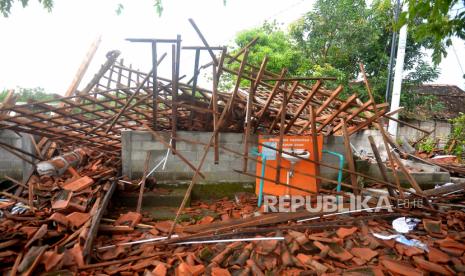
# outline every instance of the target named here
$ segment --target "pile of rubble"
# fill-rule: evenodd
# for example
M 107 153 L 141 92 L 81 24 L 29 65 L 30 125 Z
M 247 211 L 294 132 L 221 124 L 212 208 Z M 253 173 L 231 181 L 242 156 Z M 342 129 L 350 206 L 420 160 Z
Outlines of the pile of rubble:
M 130 41 L 172 44 L 172 77 L 164 78 L 157 75 L 157 67 L 167 55 L 153 56 L 153 69 L 145 73 L 117 61 L 119 51 L 108 52 L 106 62 L 83 90 L 76 90 L 85 70 L 80 70 L 66 95 L 16 106 L 14 93 L 9 93 L 2 105 L 0 112 L 2 129 L 32 134 L 33 154 L 3 143 L 0 146 L 33 165 L 24 182 L 11 179 L 12 186 L 1 192 L 0 209 L 0 270 L 7 275 L 34 275 L 43 272 L 77 273 L 87 275 L 102 274 L 143 275 L 254 275 L 277 274 L 289 275 L 328 274 L 419 275 L 430 273 L 449 275 L 465 273 L 464 184 L 445 185 L 436 189 L 424 191 L 411 175 L 401 159 L 412 155 L 405 152 L 384 130 L 384 119 L 399 121 L 387 112 L 387 104 L 376 104 L 362 64 L 360 67 L 370 99 L 364 102 L 354 94 L 342 97 L 343 87 L 328 85 L 334 78 L 287 77 L 285 68 L 278 74 L 266 70 L 267 58 L 258 66 L 248 63 L 248 53 L 256 40 L 251 41 L 243 50 L 228 54 L 224 47 L 210 47 L 196 25 L 190 21 L 204 45 L 181 47 L 181 39 L 134 39 Z M 267 179 L 247 170 L 247 162 L 257 162 L 280 172 L 282 153 L 316 165 L 315 175 L 295 170 L 295 174 L 310 176 L 318 180 L 318 191 L 299 189 L 310 194 L 340 195 L 343 205 L 352 195 L 371 195 L 375 200 L 381 196 L 370 188 L 375 187 L 387 197 L 394 211 L 372 213 L 361 210 L 351 213 L 312 213 L 302 209 L 292 213 L 266 213 L 256 207 L 257 199 L 245 197 L 236 201 L 222 200 L 211 204 L 203 203 L 187 207 L 186 202 L 199 177 L 203 177 L 202 168 L 211 147 L 215 152 L 214 162 L 219 162 L 219 149 L 241 156 L 244 161 L 244 169 L 237 172 L 294 189 L 299 188 L 280 181 L 278 172 L 275 179 Z M 149 153 L 142 179 L 136 183 L 120 180 L 125 177 L 120 175 L 121 130 L 146 130 L 195 172 L 174 221 L 154 221 L 141 215 L 140 208 L 148 170 Z M 316 159 L 307 159 L 283 149 L 284 134 L 309 135 L 315 142 L 318 135 L 343 135 L 348 168 L 341 169 Z M 379 128 L 387 159 L 381 160 L 377 145 L 369 138 L 382 178 L 377 180 L 356 170 L 349 136 L 369 126 Z M 118 185 L 131 185 L 140 191 L 137 211 L 104 217 L 114 191 Z M 258 144 L 277 152 L 277 166 L 272 166 L 250 154 L 250 136 L 255 133 L 274 134 L 279 138 L 275 146 Z M 180 50 L 208 51 L 212 62 L 203 66 L 195 65 L 193 79 L 184 82 L 179 74 Z M 178 140 L 206 146 L 199 164 L 193 164 L 175 149 Z M 244 132 L 244 152 L 237 152 L 220 145 L 218 135 L 220 131 Z M 212 131 L 210 141 L 191 141 L 177 137 L 176 130 Z M 318 173 L 321 166 L 348 173 L 350 183 L 325 178 Z M 212 89 L 197 87 L 199 72 L 212 66 Z M 223 74 L 233 75 L 234 87 L 230 92 L 220 91 L 218 84 Z M 398 199 L 421 202 L 422 206 L 399 206 Z M 411 188 L 401 187 L 398 174 L 404 174 Z M 165 141 L 157 131 L 170 131 L 170 141 Z M 197 219 L 181 221 L 182 214 L 196 214 Z M 335 188 L 319 187 L 321 181 L 339 185 Z M 374 186 L 359 186 L 359 179 L 369 180 Z M 387 178 L 387 168 L 393 168 L 394 182 Z M 202 216 L 203 208 L 212 211 L 216 215 Z M 86 68 L 91 59 L 85 59 L 82 68 Z
M 427 274 L 454 275 L 465 273 L 465 212 L 451 209 L 440 215 L 427 215 L 418 210 L 407 212 L 416 219 L 405 218 L 405 211 L 366 213 L 334 216 L 322 219 L 322 214 L 314 215 L 311 221 L 298 222 L 309 216 L 308 212 L 265 214 L 256 208 L 256 202 L 253 198 L 239 201 L 222 200 L 209 204 L 201 202 L 195 203 L 185 212 L 199 214 L 207 210 L 213 215 L 193 218 L 180 223 L 171 239 L 167 239 L 173 221 L 154 221 L 134 212 L 125 213 L 115 220 L 107 219 L 100 226 L 99 235 L 95 241 L 95 263 L 84 265 L 81 260 L 78 241 L 63 251 L 58 249 L 67 247 L 62 244 L 50 246 L 37 244 L 48 244 L 54 231 L 50 229 L 40 236 L 29 238 L 26 245 L 32 247 L 28 250 L 41 258 L 33 258 L 28 270 L 35 268 L 36 273 L 40 271 L 67 270 L 90 275 L 102 274 L 109 275 L 117 274 L 132 275 L 136 273 L 146 275 L 256 275 L 303 275 L 314 274 L 339 275 L 343 273 L 358 275 L 382 275 L 386 274 L 401 275 L 423 275 Z M 464 203 L 463 194 L 460 194 L 460 204 Z M 23 223 L 7 221 L 11 225 Z
M 42 175 L 36 173 L 32 175 L 28 182 L 33 194 L 29 195 L 29 188 L 19 181 L 7 190 L 13 190 L 14 194 L 5 191 L 1 192 L 4 197 L 1 203 L 0 231 L 1 267 L 4 273 L 28 275 L 36 275 L 38 267 L 44 265 L 42 270 L 47 271 L 55 270 L 59 267 L 76 267 L 84 265 L 84 259 L 89 257 L 92 249 L 92 243 L 97 233 L 99 221 L 108 204 L 110 198 L 116 186 L 115 178 L 118 169 L 114 159 L 106 157 L 86 149 L 79 149 L 75 151 L 38 164 L 37 169 Z

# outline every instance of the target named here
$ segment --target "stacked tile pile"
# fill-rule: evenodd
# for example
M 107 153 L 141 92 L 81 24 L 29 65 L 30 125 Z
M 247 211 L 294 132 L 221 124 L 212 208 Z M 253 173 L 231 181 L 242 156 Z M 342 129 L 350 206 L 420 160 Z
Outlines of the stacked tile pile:
M 116 174 L 118 167 L 114 167 L 115 161 L 100 155 L 96 156 L 91 154 L 77 171 L 71 168 L 61 175 L 42 175 L 34 174 L 28 183 L 32 186 L 34 211 L 28 204 L 27 193 L 21 193 L 22 186 L 17 186 L 18 196 L 9 193 L 9 198 L 4 198 L 0 207 L 1 211 L 0 224 L 0 269 L 4 275 L 17 275 L 36 275 L 41 271 L 53 271 L 64 268 L 76 267 L 84 265 L 84 257 L 83 250 L 90 236 L 91 225 L 92 219 L 102 207 L 102 199 L 111 186 L 111 180 Z M 53 162 L 58 166 L 63 165 L 55 159 Z
M 170 242 L 161 239 L 167 236 L 172 225 L 172 221 L 154 221 L 132 212 L 121 215 L 113 224 L 114 228 L 124 223 L 131 231 L 113 229 L 112 233 L 100 235 L 96 244 L 98 262 L 79 268 L 80 273 L 112 275 L 118 273 L 125 275 L 201 275 L 338 275 L 342 274 L 353 275 L 425 275 L 429 274 L 452 275 L 465 275 L 465 211 L 450 210 L 435 216 L 424 215 L 414 230 L 406 234 L 398 234 L 391 225 L 392 218 L 404 216 L 399 213 L 371 213 L 315 220 L 310 223 L 298 223 L 289 221 L 270 225 L 259 223 L 270 214 L 258 215 L 259 211 L 253 202 L 241 203 L 225 200 L 221 200 L 212 204 L 200 203 L 185 211 L 191 214 L 210 214 L 203 216 L 191 216 L 192 219 L 180 223 L 175 231 L 180 237 L 174 236 Z M 237 225 L 233 231 L 224 232 L 225 226 L 241 221 L 245 226 L 247 219 L 255 217 L 254 222 L 257 228 Z M 390 235 L 400 235 L 408 241 L 418 241 L 419 246 L 411 246 L 394 239 L 382 239 Z M 247 242 L 234 240 L 231 238 L 252 238 L 259 239 Z M 216 243 L 207 243 L 217 239 L 232 239 L 230 242 Z M 284 237 L 284 240 L 259 240 L 273 237 Z M 184 244 L 188 241 L 197 241 L 197 244 Z M 422 214 L 413 212 L 418 218 Z M 130 244 L 142 240 L 146 241 L 140 243 Z

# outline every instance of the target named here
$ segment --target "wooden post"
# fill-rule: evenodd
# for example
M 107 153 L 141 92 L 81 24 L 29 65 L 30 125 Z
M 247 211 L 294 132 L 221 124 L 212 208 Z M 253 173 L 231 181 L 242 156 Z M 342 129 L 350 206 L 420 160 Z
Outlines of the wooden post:
M 268 56 L 265 56 L 260 67 L 255 83 L 251 81 L 251 86 L 248 97 L 247 102 L 246 120 L 244 146 L 244 154 L 248 157 L 249 145 L 249 137 L 251 132 L 252 126 L 252 119 L 253 107 L 256 89 L 257 89 L 260 81 L 265 71 L 266 65 L 268 60 Z M 244 158 L 243 165 L 243 172 L 247 171 L 248 162 L 248 158 Z
M 192 102 L 194 102 L 195 98 L 197 82 L 198 78 L 198 72 L 200 53 L 200 49 L 196 49 L 195 52 L 194 71 L 192 86 Z M 194 114 L 191 110 L 189 118 L 189 128 L 193 129 L 192 128 L 192 123 Z M 215 67 L 215 65 L 212 66 Z
M 141 212 L 141 209 L 143 196 L 148 170 L 151 155 L 151 151 L 147 151 L 145 160 L 144 165 L 144 169 L 142 178 L 140 188 L 137 206 L 136 212 L 139 213 Z
M 281 154 L 285 129 L 285 118 L 287 111 L 287 91 L 283 89 L 283 96 L 282 109 L 280 123 L 280 131 L 279 135 L 278 148 L 279 152 L 277 152 L 277 162 L 276 177 L 275 179 L 278 184 L 280 180 L 281 162 L 281 158 L 282 158 Z
M 89 66 L 92 60 L 94 55 L 100 44 L 101 40 L 101 35 L 99 35 L 93 42 L 90 47 L 77 72 L 72 82 L 65 93 L 65 97 L 73 95 L 77 89 Z
M 390 163 L 399 193 L 401 198 L 404 198 L 404 195 L 401 189 L 399 177 L 398 178 L 397 172 L 394 165 L 394 160 L 387 141 L 387 135 L 383 125 L 383 119 L 378 116 L 379 113 L 376 104 L 376 102 L 372 93 L 371 90 L 364 68 L 363 64 L 360 63 L 359 65 L 363 76 L 365 85 L 369 96 L 370 100 L 369 102 L 372 104 L 373 110 L 375 114 L 374 117 L 379 117 L 377 118 L 378 122 L 377 126 L 382 135 L 384 144 Z
M 117 181 L 112 181 L 111 185 L 109 189 L 106 193 L 103 199 L 100 207 L 97 212 L 92 218 L 91 224 L 89 229 L 88 236 L 83 247 L 83 252 L 82 250 L 83 258 L 87 261 L 85 262 L 89 264 L 91 255 L 93 242 L 97 234 L 99 225 L 104 213 L 105 212 L 115 190 L 117 185 Z
M 152 51 L 152 77 L 153 81 L 152 102 L 152 126 L 154 130 L 156 130 L 157 112 L 158 105 L 157 101 L 158 97 L 158 93 L 157 68 L 158 67 L 157 60 L 157 45 L 156 41 L 151 43 Z
M 316 113 L 314 108 L 310 103 L 309 108 L 311 129 L 312 141 L 313 159 L 316 163 L 315 164 L 315 175 L 318 176 L 320 175 L 320 167 L 319 162 L 320 162 L 319 158 L 318 145 L 318 138 L 316 124 Z M 319 178 L 316 178 L 316 183 L 317 193 L 319 193 L 321 181 Z
M 214 139 L 214 163 L 217 164 L 219 163 L 219 150 L 218 143 L 219 145 L 218 124 L 218 116 L 217 93 L 218 80 L 217 73 L 217 67 L 213 64 L 212 69 L 213 86 L 212 93 L 212 99 L 213 121 L 213 130 L 215 134 Z
M 253 109 L 252 104 L 253 106 L 253 90 L 254 84 L 255 83 L 251 82 L 251 85 L 247 99 L 246 114 L 244 130 L 244 140 L 243 138 L 244 148 L 243 169 L 244 172 L 247 172 L 248 163 L 249 145 L 249 139 L 251 127 L 251 113 Z
M 367 137 L 369 141 L 374 155 L 376 160 L 382 177 L 384 181 L 389 182 L 389 180 L 387 174 L 386 168 L 384 165 L 382 160 L 375 142 L 372 136 L 371 135 Z M 397 197 L 397 195 L 391 186 L 387 185 L 386 184 L 389 194 L 393 197 Z
M 195 184 L 197 182 L 197 178 L 202 168 L 208 153 L 211 145 L 216 135 L 218 134 L 220 127 L 225 119 L 228 111 L 227 107 L 232 105 L 233 97 L 231 96 L 225 106 L 222 112 L 215 129 L 216 129 L 210 138 L 208 144 L 205 148 L 203 155 L 196 170 L 195 170 L 194 174 L 179 208 L 178 209 L 174 222 L 168 234 L 168 238 L 170 238 L 176 226 L 179 216 L 181 212 L 184 208 Z M 244 53 L 244 57 L 242 61 L 245 64 L 248 56 L 248 49 Z M 240 81 L 241 76 L 239 74 L 237 82 L 241 82 Z M 241 67 L 245 66 L 242 63 Z
M 349 170 L 354 171 L 355 171 L 355 166 L 352 152 L 352 148 L 351 148 L 349 136 L 347 131 L 346 124 L 345 120 L 343 119 L 342 123 L 343 136 L 344 140 L 344 144 L 346 152 L 346 158 L 348 162 Z M 350 174 L 350 177 L 353 191 L 355 195 L 359 195 L 359 189 L 357 181 L 357 176 L 353 174 Z

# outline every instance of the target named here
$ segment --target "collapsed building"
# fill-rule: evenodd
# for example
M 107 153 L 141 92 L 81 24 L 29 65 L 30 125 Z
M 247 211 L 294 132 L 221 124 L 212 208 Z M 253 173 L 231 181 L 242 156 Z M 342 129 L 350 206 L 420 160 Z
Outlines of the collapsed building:
M 27 152 L 3 143 L 2 148 L 31 163 L 25 182 L 10 178 L 11 186 L 1 191 L 0 254 L 2 272 L 10 275 L 60 272 L 64 274 L 183 275 L 264 275 L 268 273 L 288 275 L 325 274 L 422 275 L 427 273 L 451 275 L 465 273 L 465 235 L 463 195 L 464 181 L 425 190 L 411 173 L 412 161 L 433 167 L 435 162 L 416 157 L 405 144 L 401 146 L 383 129 L 386 120 L 397 120 L 386 103 L 376 103 L 362 65 L 361 70 L 370 100 L 363 101 L 355 94 L 343 95 L 344 87 L 331 77 L 289 77 L 285 68 L 279 73 L 268 72 L 266 56 L 259 67 L 248 62 L 249 51 L 256 39 L 239 51 L 229 54 L 225 47 L 211 47 L 192 19 L 192 23 L 204 46 L 181 46 L 180 35 L 175 39 L 131 39 L 135 42 L 172 44 L 172 78 L 158 76 L 157 67 L 168 55 L 152 55 L 153 65 L 151 72 L 142 72 L 118 60 L 120 51 L 109 52 L 105 63 L 84 88 L 78 92 L 77 86 L 85 70 L 81 70 L 66 95 L 49 100 L 15 104 L 14 92 L 8 95 L 1 107 L 1 127 L 25 135 L 31 133 L 34 152 Z M 190 179 L 173 220 L 156 221 L 143 216 L 143 196 L 150 180 L 158 182 L 158 170 L 166 164 L 169 156 L 182 166 Z M 224 155 L 235 155 L 230 171 L 254 179 L 256 197 L 241 193 L 232 199 L 188 203 L 195 185 L 210 177 L 204 167 L 222 165 Z M 311 212 L 302 207 L 290 212 L 264 212 L 264 195 L 285 196 L 306 195 L 335 195 L 340 206 L 346 206 L 354 195 L 369 196 L 368 208 L 345 211 L 340 210 Z M 124 133 L 143 132 L 162 147 L 163 153 L 148 149 L 138 177 L 123 174 Z M 366 137 L 379 178 L 358 170 L 350 138 L 368 127 L 379 130 L 378 142 L 372 137 Z M 202 67 L 196 63 L 191 80 L 179 75 L 181 50 L 207 51 L 212 61 Z M 115 190 L 138 190 L 137 209 L 120 214 L 109 206 L 115 203 Z M 339 153 L 346 166 L 328 164 L 323 157 L 326 138 L 335 136 L 343 140 L 343 152 Z M 198 87 L 197 82 L 201 70 L 211 70 L 212 88 Z M 231 143 L 222 143 L 221 136 L 233 132 L 241 137 L 240 148 L 231 148 Z M 217 86 L 225 74 L 233 75 L 234 83 L 231 91 L 223 91 Z M 179 146 L 194 145 L 198 151 L 193 159 Z M 324 168 L 336 171 L 337 180 L 320 174 Z M 377 208 L 380 197 L 387 198 L 387 207 Z M 195 214 L 201 218 L 182 220 L 184 214 Z M 216 215 L 205 215 L 204 210 L 212 210 Z M 194 133 L 205 133 L 196 141 Z M 442 164 L 438 170 L 447 171 L 447 165 Z M 154 153 L 160 155 L 156 161 L 152 158 Z

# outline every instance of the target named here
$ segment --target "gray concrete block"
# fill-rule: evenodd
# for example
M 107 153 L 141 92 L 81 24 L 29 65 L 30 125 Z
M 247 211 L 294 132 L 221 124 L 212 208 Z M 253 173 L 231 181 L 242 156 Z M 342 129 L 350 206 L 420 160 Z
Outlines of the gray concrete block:
M 144 161 L 146 157 L 146 151 L 133 149 L 131 156 L 131 160 L 132 162 L 137 161 Z
M 199 162 L 199 160 L 197 158 L 198 153 L 194 152 L 184 152 L 182 156 L 189 162 L 192 164 L 198 164 Z M 187 162 L 185 162 L 181 159 L 180 155 L 176 155 L 175 158 L 176 162 L 179 163 L 185 164 Z
M 235 143 L 242 144 L 243 140 L 243 135 L 240 133 L 220 133 L 219 138 L 220 143 Z
M 143 132 L 135 131 L 134 133 L 133 131 L 132 140 L 135 141 L 149 141 L 153 140 L 153 137 L 151 133 L 147 132 Z
M 144 150 L 143 143 L 143 141 L 133 141 L 132 140 L 131 145 L 132 150 Z
M 147 150 L 165 150 L 165 152 L 168 148 L 169 147 L 165 147 L 162 143 L 154 141 L 143 141 L 139 142 L 135 142 L 135 144 L 139 144 L 140 142 L 140 149 Z M 138 148 L 136 147 L 135 147 L 136 149 Z
M 191 150 L 192 147 L 185 142 L 177 142 L 176 145 L 176 150 L 179 151 L 187 151 Z

